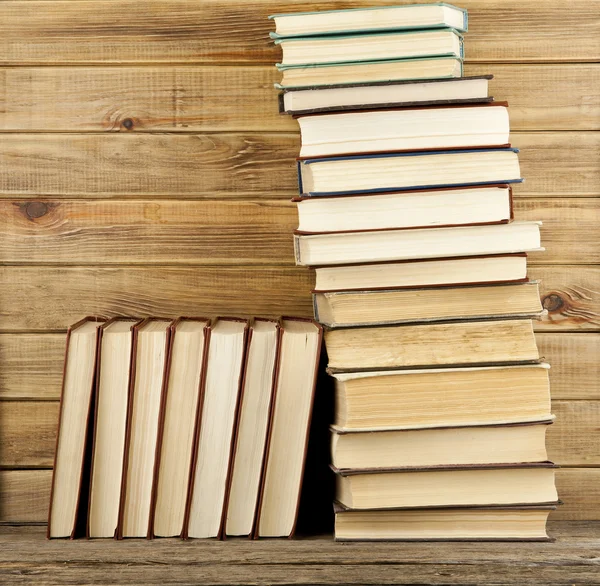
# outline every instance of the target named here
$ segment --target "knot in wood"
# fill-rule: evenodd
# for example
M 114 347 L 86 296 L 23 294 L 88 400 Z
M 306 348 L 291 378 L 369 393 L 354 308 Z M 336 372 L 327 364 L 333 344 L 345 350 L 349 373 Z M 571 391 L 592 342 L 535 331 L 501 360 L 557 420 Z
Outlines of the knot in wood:
M 134 126 L 134 122 L 131 118 L 127 118 L 123 120 L 122 124 L 127 130 L 131 130 Z
M 544 298 L 542 302 L 543 308 L 550 312 L 555 312 L 560 310 L 564 305 L 564 301 L 560 295 L 553 293 L 548 295 Z
M 48 205 L 43 202 L 36 202 L 28 202 L 24 207 L 24 212 L 30 219 L 34 219 L 39 218 L 45 215 L 48 211 Z

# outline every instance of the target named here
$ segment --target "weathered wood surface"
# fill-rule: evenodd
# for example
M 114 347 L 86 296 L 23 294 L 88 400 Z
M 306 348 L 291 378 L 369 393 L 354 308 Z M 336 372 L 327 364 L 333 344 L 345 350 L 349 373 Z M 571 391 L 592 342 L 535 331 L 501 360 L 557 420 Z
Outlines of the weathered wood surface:
M 209 66 L 153 67 L 62 67 L 0 68 L 0 129 L 8 131 L 69 132 L 112 131 L 135 132 L 164 131 L 173 132 L 240 131 L 297 132 L 297 121 L 278 113 L 276 91 L 272 86 L 281 76 L 273 66 L 245 66 L 229 67 Z M 490 93 L 500 100 L 509 102 L 512 131 L 533 130 L 596 130 L 600 128 L 600 64 L 537 65 L 533 64 L 490 64 L 467 65 L 465 75 L 493 74 L 494 78 L 490 83 Z
M 274 63 L 280 55 L 268 38 L 268 32 L 275 29 L 267 18 L 270 13 L 319 10 L 372 5 L 387 5 L 390 0 L 350 0 L 345 2 L 327 1 L 289 1 L 256 0 L 234 3 L 223 0 L 205 0 L 199 3 L 191 0 L 151 1 L 122 0 L 118 5 L 107 0 L 55 2 L 9 0 L 0 3 L 0 21 L 4 23 L 4 33 L 0 39 L 0 63 L 21 65 L 65 63 L 78 64 L 105 63 Z M 599 32 L 596 1 L 570 0 L 566 5 L 564 1 L 508 0 L 504 1 L 464 0 L 460 5 L 469 10 L 469 28 L 466 57 L 470 61 L 592 61 L 600 59 L 600 48 L 596 42 Z
M 19 400 L 58 400 L 60 393 L 65 340 L 64 332 L 59 334 L 0 334 L 0 363 L 4 366 L 0 371 L 0 399 Z M 536 337 L 541 354 L 552 366 L 550 373 L 552 397 L 557 400 L 600 400 L 600 364 L 598 360 L 600 353 L 600 335 L 593 333 L 571 333 L 539 332 Z
M 47 518 L 51 477 L 51 470 L 0 470 L 0 523 L 45 523 Z M 552 515 L 553 520 L 600 520 L 600 468 L 559 468 L 556 472 L 558 494 L 564 502 Z
M 540 353 L 551 365 L 550 376 L 552 398 L 559 399 L 577 399 L 600 400 L 600 336 L 588 333 L 559 333 L 537 332 L 536 339 Z
M 286 133 L 154 134 L 119 133 L 115 134 L 29 134 L 4 134 L 0 143 L 0 196 L 14 197 L 93 198 L 149 197 L 186 199 L 197 198 L 288 198 L 298 194 L 295 159 L 299 151 L 299 135 Z M 521 172 L 526 181 L 515 187 L 515 196 L 600 196 L 600 132 L 514 132 L 511 137 L 513 145 L 522 149 L 520 154 Z
M 100 265 L 111 264 L 278 265 L 294 265 L 292 232 L 298 225 L 296 205 L 286 200 L 259 200 L 246 202 L 145 200 L 132 202 L 119 200 L 101 201 L 13 201 L 0 201 L 0 258 L 4 263 L 25 264 L 51 263 Z M 558 200 L 536 199 L 518 200 L 515 205 L 515 216 L 522 220 L 543 220 L 542 241 L 547 251 L 530 255 L 530 264 L 589 264 L 597 261 L 600 248 L 600 199 L 580 199 L 567 198 Z
M 59 408 L 59 402 L 11 401 L 0 403 L 0 467 L 9 468 L 52 468 Z M 600 401 L 553 401 L 552 410 L 557 418 L 555 423 L 548 429 L 547 442 L 549 458 L 561 466 L 600 466 L 600 443 L 595 436 L 600 418 Z
M 313 272 L 303 267 L 139 267 L 104 267 L 0 266 L 0 297 L 4 300 L 0 312 L 0 332 L 23 331 L 65 330 L 68 325 L 91 313 L 105 316 L 132 315 L 142 317 L 152 315 L 238 314 L 245 315 L 287 315 L 312 316 L 311 291 L 313 284 Z M 541 297 L 549 313 L 534 326 L 539 331 L 600 330 L 600 267 L 532 266 L 530 273 L 531 279 L 541 279 Z

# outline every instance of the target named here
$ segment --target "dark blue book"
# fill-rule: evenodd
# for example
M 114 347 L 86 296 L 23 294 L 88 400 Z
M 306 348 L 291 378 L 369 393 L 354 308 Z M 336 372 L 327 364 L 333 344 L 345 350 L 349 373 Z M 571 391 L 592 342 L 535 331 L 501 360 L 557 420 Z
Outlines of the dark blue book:
M 426 188 L 440 188 L 479 185 L 506 184 L 522 182 L 518 159 L 518 149 L 509 147 L 421 151 L 415 152 L 397 152 L 298 159 L 299 192 L 306 196 L 327 196 L 399 191 Z

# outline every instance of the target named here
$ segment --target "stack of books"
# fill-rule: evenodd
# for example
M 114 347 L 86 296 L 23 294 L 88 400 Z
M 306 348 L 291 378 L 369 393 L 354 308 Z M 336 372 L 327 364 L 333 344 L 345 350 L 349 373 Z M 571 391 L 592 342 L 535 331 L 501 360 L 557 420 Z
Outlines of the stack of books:
M 290 536 L 295 528 L 323 329 L 311 320 L 296 318 L 246 320 L 237 318 L 113 319 L 86 318 L 71 327 L 68 334 L 47 537 L 72 537 L 85 532 L 88 537 L 161 537 Z
M 294 238 L 297 264 L 316 268 L 315 317 L 324 327 L 330 374 L 335 378 L 335 418 L 331 430 L 332 467 L 336 475 L 335 531 L 337 540 L 388 539 L 547 539 L 545 521 L 557 502 L 553 464 L 547 460 L 545 433 L 552 420 L 547 365 L 540 360 L 531 322 L 542 314 L 537 282 L 528 281 L 526 253 L 540 249 L 540 222 L 514 221 L 511 184 L 521 181 L 517 149 L 510 147 L 508 105 L 488 97 L 488 77 L 461 78 L 466 11 L 442 3 L 276 16 L 276 41 L 283 49 L 281 111 L 295 115 L 300 125 L 302 143 L 298 165 L 300 196 L 296 199 L 300 223 Z

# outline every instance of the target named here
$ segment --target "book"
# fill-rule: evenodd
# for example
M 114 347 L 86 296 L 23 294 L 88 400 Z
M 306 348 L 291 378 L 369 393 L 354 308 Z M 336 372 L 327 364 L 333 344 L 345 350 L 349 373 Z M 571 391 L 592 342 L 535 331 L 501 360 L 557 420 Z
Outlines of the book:
M 292 67 L 299 67 L 329 63 L 335 64 L 396 59 L 405 59 L 448 56 L 464 59 L 463 36 L 451 27 L 433 30 L 403 31 L 393 31 L 373 33 L 365 32 L 327 36 L 305 37 L 281 37 L 274 40 L 275 44 L 281 47 L 283 55 L 282 62 L 277 64 L 277 68 Z
M 507 255 L 498 255 L 416 260 L 375 264 L 353 264 L 334 266 L 315 267 L 316 280 L 314 292 L 328 292 L 373 289 L 384 289 L 408 287 L 427 287 L 448 285 L 487 283 L 522 282 L 527 280 L 527 258 L 525 252 Z
M 488 285 L 409 289 L 352 291 L 313 294 L 315 319 L 329 328 L 374 325 L 388 325 L 417 322 L 421 323 L 463 319 L 497 318 L 506 316 L 539 317 L 543 310 L 540 299 L 539 284 L 536 280 L 531 282 Z
M 376 541 L 465 540 L 488 541 L 546 541 L 550 539 L 546 532 L 546 524 L 549 514 L 557 508 L 551 504 L 546 506 L 446 508 L 431 508 L 415 510 L 352 510 L 338 504 L 335 508 L 335 541 L 371 540 Z
M 156 495 L 152 515 L 152 532 L 154 536 L 163 537 L 181 536 L 183 532 L 185 509 L 189 482 L 192 450 L 194 442 L 194 432 L 199 399 L 203 388 L 210 337 L 210 321 L 204 318 L 188 318 L 179 318 L 170 325 L 171 341 L 166 363 L 164 398 L 164 406 L 161 416 L 161 437 L 159 457 L 157 464 L 157 480 Z
M 439 467 L 390 470 L 386 469 L 354 470 L 343 471 L 336 469 L 336 499 L 344 506 L 354 509 L 382 509 L 432 507 L 456 507 L 502 505 L 556 504 L 558 499 L 554 483 L 555 467 L 551 462 L 540 463 L 492 465 L 477 465 L 457 467 Z
M 531 319 L 500 319 L 492 320 L 407 325 L 330 329 L 326 330 L 324 335 L 329 361 L 329 368 L 335 371 L 350 371 L 370 369 L 384 369 L 422 366 L 463 365 L 478 363 L 497 363 L 533 361 L 539 360 Z
M 518 158 L 518 149 L 510 148 L 441 150 L 437 151 L 399 152 L 302 159 L 298 159 L 299 193 L 313 196 L 354 194 L 458 186 L 513 183 L 521 182 Z
M 509 125 L 508 104 L 504 102 L 490 103 L 381 109 L 360 111 L 310 114 L 297 116 L 301 134 L 301 157 L 320 157 L 360 152 L 415 151 L 431 149 L 446 149 L 464 147 L 484 147 L 490 145 L 507 146 L 509 139 Z
M 431 427 L 495 425 L 511 424 L 552 420 L 548 371 L 549 365 L 544 363 L 522 365 L 512 364 L 497 366 L 476 366 L 456 368 L 432 368 L 344 373 L 334 373 L 336 406 L 333 428 L 337 431 L 374 431 Z
M 244 370 L 244 377 L 235 444 L 232 474 L 227 503 L 225 535 L 252 535 L 256 511 L 261 473 L 263 468 L 268 426 L 272 403 L 280 339 L 280 327 L 277 321 L 266 320 L 256 318 L 250 328 Z
M 507 224 L 405 229 L 321 234 L 294 234 L 294 245 L 297 265 L 311 266 L 362 263 L 373 263 L 398 260 L 488 255 L 538 251 L 543 250 L 540 245 L 540 222 L 515 221 Z
M 394 60 L 340 64 L 326 64 L 302 67 L 281 68 L 282 77 L 281 82 L 274 85 L 279 89 L 292 89 L 301 88 L 305 89 L 333 85 L 363 84 L 377 82 L 405 81 L 423 80 L 461 77 L 463 72 L 463 64 L 461 59 L 453 57 L 438 57 L 434 58 Z
M 360 111 L 395 106 L 399 107 L 493 102 L 493 98 L 488 95 L 488 82 L 494 77 L 490 75 L 455 78 L 399 81 L 329 85 L 318 86 L 301 89 L 285 89 L 279 95 L 279 112 L 294 115 L 338 111 Z
M 234 318 L 219 318 L 211 328 L 203 396 L 198 404 L 190 486 L 184 526 L 184 537 L 200 538 L 221 537 L 223 531 L 226 490 L 230 480 L 231 464 L 234 441 L 234 425 L 237 417 L 248 326 L 247 320 Z
M 133 340 L 133 327 L 141 321 L 134 318 L 113 318 L 100 327 L 99 336 L 95 393 L 95 415 L 90 482 L 90 496 L 88 517 L 87 534 L 89 538 L 114 538 L 117 530 L 123 469 L 125 436 L 128 407 L 128 398 Z
M 473 186 L 465 188 L 451 188 L 432 190 L 421 190 L 346 196 L 300 197 L 293 199 L 297 204 L 299 223 L 296 233 L 320 233 L 408 228 L 441 227 L 472 224 L 505 223 L 513 218 L 512 193 L 510 185 L 497 185 L 493 186 Z
M 132 358 L 129 385 L 128 408 L 124 454 L 124 466 L 122 474 L 121 496 L 117 537 L 151 537 L 152 529 L 152 511 L 155 494 L 157 454 L 160 448 L 159 437 L 166 359 L 169 345 L 171 320 L 150 317 L 133 327 Z
M 259 496 L 255 537 L 292 537 L 296 525 L 312 410 L 321 349 L 322 327 L 315 322 L 298 318 L 283 318 L 281 324 L 282 328 L 277 377 L 275 385 L 275 396 L 268 436 L 265 463 Z
M 476 464 L 501 464 L 519 462 L 541 462 L 549 460 L 545 445 L 546 431 L 551 420 L 520 424 L 488 425 L 458 427 L 409 429 L 371 432 L 367 431 L 343 432 L 332 430 L 331 439 L 331 453 L 333 466 L 339 469 L 389 468 L 448 466 Z M 465 401 L 467 410 L 471 406 L 468 397 Z
M 430 29 L 444 27 L 451 27 L 464 32 L 468 29 L 467 11 L 442 2 L 399 6 L 386 6 L 354 9 L 276 14 L 268 17 L 275 21 L 276 31 L 270 35 L 275 38 L 283 36 L 302 36 L 347 33 L 352 32 L 421 29 Z
M 67 334 L 60 404 L 60 410 L 52 478 L 47 533 L 47 538 L 74 538 L 80 517 L 79 513 L 81 502 L 81 493 L 85 485 L 86 470 L 89 466 L 86 456 L 89 444 L 88 439 L 93 407 L 93 392 L 95 381 L 95 369 L 99 327 L 104 320 L 93 317 L 87 317 L 68 328 Z

